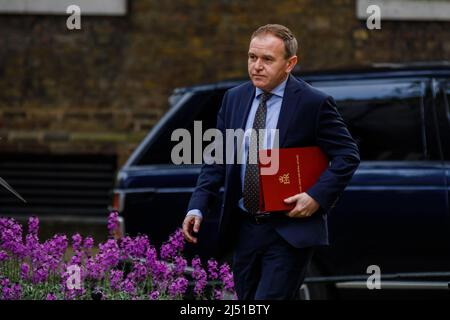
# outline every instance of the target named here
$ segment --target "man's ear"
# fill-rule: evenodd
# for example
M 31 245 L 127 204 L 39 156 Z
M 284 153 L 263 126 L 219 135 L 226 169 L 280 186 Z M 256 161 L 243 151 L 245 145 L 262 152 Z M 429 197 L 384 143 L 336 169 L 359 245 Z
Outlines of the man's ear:
M 299 58 L 295 55 L 291 57 L 288 60 L 287 73 L 290 73 L 294 68 L 297 63 L 298 59 Z

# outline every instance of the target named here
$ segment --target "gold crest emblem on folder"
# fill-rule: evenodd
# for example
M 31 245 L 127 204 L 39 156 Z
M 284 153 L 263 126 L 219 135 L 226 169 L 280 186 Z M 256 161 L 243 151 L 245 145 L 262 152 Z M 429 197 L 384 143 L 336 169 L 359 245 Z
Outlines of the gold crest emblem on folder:
M 280 175 L 278 180 L 279 180 L 280 183 L 285 184 L 290 184 L 289 173 L 285 173 L 287 174 Z

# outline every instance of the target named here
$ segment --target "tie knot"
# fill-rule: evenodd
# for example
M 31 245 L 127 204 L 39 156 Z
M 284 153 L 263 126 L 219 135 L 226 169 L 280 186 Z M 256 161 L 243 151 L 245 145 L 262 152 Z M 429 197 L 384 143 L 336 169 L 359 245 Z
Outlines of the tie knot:
M 265 103 L 266 102 L 271 98 L 272 94 L 272 93 L 264 91 L 263 92 L 261 95 L 261 103 Z

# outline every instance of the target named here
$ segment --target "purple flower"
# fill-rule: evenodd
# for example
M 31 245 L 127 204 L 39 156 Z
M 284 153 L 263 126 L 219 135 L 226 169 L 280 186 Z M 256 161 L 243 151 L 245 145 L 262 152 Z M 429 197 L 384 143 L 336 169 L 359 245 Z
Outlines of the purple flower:
M 140 235 L 134 238 L 134 247 L 132 251 L 132 257 L 138 259 L 142 259 L 146 257 L 147 252 L 150 247 L 150 243 L 148 237 L 145 235 Z
M 58 267 L 61 263 L 68 245 L 67 237 L 64 235 L 54 235 L 52 239 L 48 240 L 42 245 L 40 247 L 37 243 L 34 249 L 36 254 L 38 254 L 34 256 L 37 257 L 39 261 L 35 266 L 47 265 L 49 270 L 53 271 L 57 271 Z
M 94 245 L 94 241 L 92 237 L 89 236 L 84 239 L 84 250 L 86 257 L 90 257 L 92 254 L 92 249 Z
M 4 251 L 0 250 L 0 263 L 6 261 L 8 258 L 8 254 Z
M 91 279 L 100 280 L 104 277 L 104 272 L 102 266 L 95 261 L 94 258 L 90 257 L 92 258 L 88 258 L 85 265 L 86 269 L 86 276 Z
M 120 250 L 118 246 L 116 241 L 112 239 L 108 239 L 105 243 L 99 245 L 99 253 L 95 256 L 96 261 L 101 267 L 106 272 L 109 268 L 113 268 L 117 266 L 120 260 Z
M 83 239 L 81 235 L 79 233 L 72 235 L 72 246 L 74 251 L 80 251 L 82 246 Z
M 132 258 L 132 257 L 134 253 L 134 241 L 131 237 L 127 236 L 120 240 L 121 258 L 122 259 L 127 259 Z
M 157 249 L 151 245 L 147 235 L 141 235 L 132 238 L 128 236 L 117 240 L 109 238 L 106 242 L 99 244 L 98 254 L 92 256 L 94 241 L 92 237 L 83 238 L 79 233 L 75 233 L 68 241 L 67 235 L 56 235 L 42 243 L 38 239 L 39 227 L 39 218 L 30 216 L 28 223 L 28 234 L 23 238 L 21 225 L 12 219 L 6 218 L 0 218 L 0 263 L 12 257 L 18 261 L 19 270 L 14 271 L 19 274 L 21 281 L 47 285 L 47 281 L 57 275 L 63 299 L 87 299 L 85 285 L 90 286 L 96 282 L 102 280 L 110 285 L 110 291 L 128 293 L 132 299 L 142 299 L 138 294 L 144 282 L 152 279 L 152 290 L 148 297 L 153 300 L 160 299 L 162 294 L 175 299 L 182 298 L 186 292 L 189 284 L 188 280 L 183 276 L 188 263 L 181 254 L 185 243 L 181 229 L 177 229 L 161 247 L 161 251 L 159 255 Z M 212 259 L 208 261 L 207 271 L 203 268 L 200 258 L 197 257 L 191 261 L 194 269 L 192 276 L 195 281 L 194 291 L 197 297 L 201 298 L 204 294 L 208 279 L 214 280 L 221 279 L 225 285 L 213 291 L 213 298 L 221 299 L 225 290 L 232 291 L 234 286 L 232 274 L 228 265 L 224 264 L 218 268 L 218 262 Z M 9 279 L 0 277 L 0 299 L 21 299 L 23 289 L 19 283 L 11 284 Z M 69 282 L 76 284 L 68 269 L 72 265 L 80 266 L 81 286 L 73 289 Z M 108 229 L 113 237 L 119 226 L 117 212 L 111 212 L 108 219 Z M 121 262 L 129 262 L 124 260 L 129 260 L 132 264 L 132 271 L 125 276 L 124 271 L 116 269 Z M 65 256 L 70 240 L 74 253 L 67 262 Z M 106 288 L 98 287 L 98 295 L 94 295 L 90 298 L 96 297 L 105 298 Z M 56 300 L 57 296 L 52 292 L 43 297 L 48 300 Z
M 21 258 L 25 257 L 26 253 L 26 249 L 23 244 L 22 237 L 22 229 L 21 225 L 17 223 L 14 219 L 9 218 L 0 218 L 0 249 L 3 249 Z
M 159 291 L 155 290 L 156 291 L 151 292 L 149 296 L 150 300 L 156 300 L 158 299 L 160 295 Z
M 143 263 L 139 262 L 135 262 L 133 266 L 133 270 L 130 277 L 134 279 L 133 280 L 137 282 L 141 282 L 145 280 L 147 276 L 147 269 L 145 265 Z
M 127 278 L 122 282 L 122 290 L 123 290 L 127 293 L 131 295 L 134 295 L 136 293 L 136 289 L 135 285 L 131 279 Z
M 30 216 L 28 222 L 28 233 L 37 237 L 38 237 L 39 225 L 39 220 L 37 217 L 33 216 Z
M 3 286 L 2 291 L 2 299 L 7 300 L 20 300 L 22 295 L 22 289 L 19 283 L 16 283 L 10 286 Z
M 10 287 L 8 286 L 3 286 L 2 288 L 1 295 L 1 299 L 4 300 L 13 300 L 12 297 L 12 291 Z
M 194 271 L 192 275 L 195 281 L 194 291 L 198 297 L 202 296 L 204 290 L 207 284 L 207 274 L 205 270 L 203 269 L 194 270 Z
M 220 266 L 220 271 L 219 271 L 221 276 L 225 275 L 229 273 L 230 273 L 230 266 L 226 263 L 225 263 Z
M 1 276 L 0 277 L 0 285 L 1 287 L 6 286 L 8 286 L 10 282 L 8 278 Z
M 121 259 L 142 259 L 146 258 L 147 253 L 150 247 L 150 243 L 148 237 L 145 235 L 141 235 L 134 238 L 134 239 L 128 236 L 121 239 L 120 242 L 120 247 L 122 250 L 122 254 Z
M 183 277 L 179 277 L 173 282 L 171 284 L 168 289 L 170 297 L 172 298 L 176 298 L 183 295 L 186 291 L 188 286 L 188 281 L 187 279 Z
M 214 289 L 214 299 L 217 300 L 222 300 L 223 298 L 223 293 L 222 291 L 218 289 Z
M 114 291 L 118 291 L 121 289 L 120 286 L 122 282 L 123 276 L 123 271 L 119 270 L 111 270 L 110 279 L 110 286 Z
M 183 274 L 187 266 L 187 260 L 180 256 L 176 256 L 175 259 L 175 271 L 174 269 L 175 275 L 179 275 Z
M 21 275 L 21 278 L 24 280 L 28 280 L 29 278 L 30 266 L 26 263 L 22 263 L 20 271 Z
M 45 300 L 47 300 L 52 301 L 57 300 L 56 295 L 53 293 L 48 293 Z
M 201 267 L 201 261 L 199 257 L 197 256 L 193 259 L 192 260 L 192 267 L 195 269 L 200 269 Z
M 182 229 L 180 228 L 176 230 L 173 235 L 172 235 L 170 240 L 176 249 L 180 251 L 183 251 L 185 242 L 185 238 L 184 238 Z
M 81 265 L 82 263 L 82 256 L 80 252 L 76 252 L 71 258 L 70 263 L 72 265 Z
M 160 254 L 162 259 L 165 260 L 171 260 L 176 254 L 176 252 L 173 247 L 170 243 L 164 243 L 161 247 Z
M 69 289 L 65 291 L 65 300 L 74 300 L 79 298 L 85 294 L 86 292 L 84 288 L 80 288 L 82 289 L 72 289 L 74 290 Z
M 152 271 L 158 259 L 157 258 L 157 252 L 155 248 L 153 247 L 149 247 L 146 253 L 145 257 L 147 266 L 148 266 Z
M 33 269 L 32 280 L 33 284 L 43 283 L 43 282 L 47 281 L 48 277 L 48 271 L 49 273 L 48 267 L 47 265 L 43 265 L 42 267 L 36 268 Z
M 108 219 L 108 223 L 107 225 L 110 236 L 114 238 L 117 234 L 118 228 L 119 227 L 118 212 L 116 211 L 112 211 L 109 216 Z
M 153 277 L 156 281 L 163 282 L 167 281 L 169 276 L 170 276 L 170 270 L 168 266 L 164 262 L 160 261 L 156 261 L 156 262 L 151 271 L 152 271 Z
M 66 235 L 55 235 L 49 240 L 48 240 L 44 243 L 44 247 L 49 254 L 54 256 L 57 257 L 62 258 L 66 251 L 68 246 L 68 242 L 67 237 Z
M 200 258 L 197 255 L 192 261 L 192 266 L 194 269 L 192 276 L 195 282 L 194 290 L 195 294 L 199 297 L 203 295 L 202 294 L 206 286 L 207 282 L 207 274 L 205 270 L 202 267 Z
M 169 238 L 169 241 L 164 243 L 161 247 L 161 253 L 160 251 L 161 257 L 164 261 L 165 260 L 169 261 L 175 258 L 175 256 L 179 254 L 183 251 L 185 240 L 181 229 L 177 229 Z
M 37 252 L 41 250 L 41 246 L 40 246 L 38 238 L 35 235 L 31 234 L 27 234 L 26 237 L 25 242 L 25 246 L 26 254 L 31 257 L 35 256 Z
M 209 279 L 214 280 L 218 279 L 219 276 L 218 271 L 218 263 L 216 260 L 212 259 L 211 259 L 209 260 L 208 261 L 208 269 Z
M 229 265 L 226 263 L 225 263 L 221 265 L 219 271 L 221 280 L 222 280 L 224 285 L 224 289 L 228 291 L 233 291 L 234 289 L 234 285 L 233 274 L 231 273 Z

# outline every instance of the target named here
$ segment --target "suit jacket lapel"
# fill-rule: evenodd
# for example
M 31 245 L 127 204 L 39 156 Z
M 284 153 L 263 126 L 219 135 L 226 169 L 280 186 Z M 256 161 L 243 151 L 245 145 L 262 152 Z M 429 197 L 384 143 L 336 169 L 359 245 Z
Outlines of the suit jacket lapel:
M 304 84 L 291 75 L 289 75 L 289 78 L 286 84 L 283 100 L 277 124 L 277 129 L 279 129 L 279 148 L 283 147 L 289 125 L 293 118 L 293 114 L 295 113 L 295 109 L 298 108 L 298 102 L 300 98 L 300 92 Z
M 250 82 L 246 89 L 239 102 L 238 108 L 237 112 L 234 113 L 236 118 L 232 126 L 235 129 L 241 129 L 245 131 L 246 121 L 251 108 L 255 93 L 255 88 Z M 234 163 L 238 163 L 237 156 L 237 147 L 236 143 L 233 143 L 234 149 Z
M 237 120 L 237 124 L 236 128 L 242 128 L 244 131 L 248 115 L 251 109 L 251 108 L 255 93 L 255 88 L 251 83 L 246 91 L 245 95 L 243 95 L 239 105 L 239 112 L 236 113 L 239 118 Z

